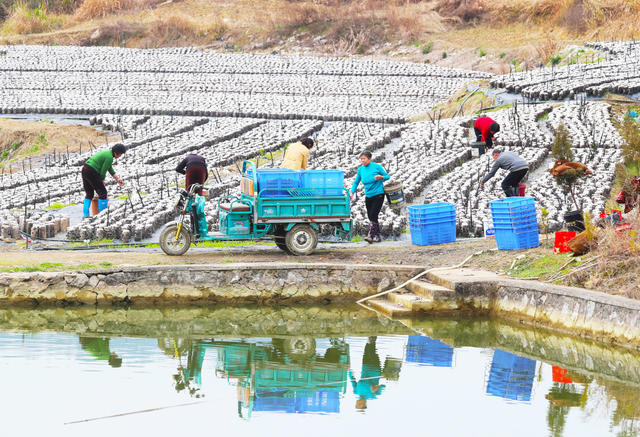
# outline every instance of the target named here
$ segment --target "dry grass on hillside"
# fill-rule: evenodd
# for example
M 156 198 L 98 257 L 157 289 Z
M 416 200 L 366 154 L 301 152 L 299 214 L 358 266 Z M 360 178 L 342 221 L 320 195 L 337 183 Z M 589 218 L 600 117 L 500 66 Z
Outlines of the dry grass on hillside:
M 104 144 L 107 139 L 104 132 L 98 130 L 88 126 L 56 124 L 47 122 L 30 122 L 7 119 L 0 119 L 0 167 L 5 167 L 6 173 L 7 163 L 28 155 L 37 155 L 43 153 L 50 153 L 54 150 L 59 153 L 63 153 L 67 151 L 76 152 L 82 149 L 87 150 L 89 142 L 97 146 Z M 111 134 L 107 140 L 112 143 L 120 138 Z
M 496 47 L 496 54 L 518 48 L 517 59 L 543 62 L 568 42 L 598 39 L 630 39 L 637 31 L 637 22 L 640 15 L 640 0 L 456 0 L 47 0 L 51 13 L 44 7 L 33 9 L 39 0 L 18 0 L 2 29 L 5 43 L 76 44 L 125 45 L 131 47 L 154 47 L 170 45 L 194 45 L 221 48 L 251 50 L 285 46 L 306 46 L 317 52 L 384 54 L 398 45 L 422 45 L 433 41 L 436 53 L 455 49 L 464 44 L 468 47 Z M 0 0 L 0 5 L 12 4 L 12 0 Z
M 151 8 L 165 1 L 166 0 L 84 0 L 75 12 L 75 16 L 81 19 L 85 19 L 102 18 L 114 14 L 127 11 Z
M 1 29 L 3 34 L 17 34 L 21 35 L 48 32 L 63 27 L 66 20 L 61 16 L 50 13 L 45 2 L 40 8 L 30 8 L 28 4 L 24 1 L 18 1 L 10 11 L 6 20 L 3 24 Z

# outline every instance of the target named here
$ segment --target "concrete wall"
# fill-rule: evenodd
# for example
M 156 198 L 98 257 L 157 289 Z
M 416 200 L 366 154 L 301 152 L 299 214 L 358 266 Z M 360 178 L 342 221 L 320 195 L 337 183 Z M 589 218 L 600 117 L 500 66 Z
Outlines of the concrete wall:
M 249 264 L 157 266 L 141 266 L 81 272 L 57 272 L 9 273 L 0 275 L 0 306 L 34 304 L 64 305 L 83 304 L 94 305 L 122 303 L 160 305 L 210 302 L 239 304 L 264 303 L 271 304 L 353 302 L 362 297 L 403 282 L 421 271 L 419 266 L 349 265 L 308 263 L 277 265 L 271 263 L 253 263 Z
M 579 288 L 562 286 L 534 281 L 508 279 L 491 273 L 462 269 L 457 270 L 436 270 L 428 276 L 433 281 L 454 290 L 459 307 L 471 310 L 476 313 L 482 313 L 540 326 L 550 327 L 608 342 L 640 347 L 640 301 L 627 298 Z

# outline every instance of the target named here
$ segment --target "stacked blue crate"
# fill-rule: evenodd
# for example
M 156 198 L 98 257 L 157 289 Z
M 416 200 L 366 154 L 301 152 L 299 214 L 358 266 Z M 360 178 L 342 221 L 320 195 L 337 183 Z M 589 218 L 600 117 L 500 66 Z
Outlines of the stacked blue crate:
M 456 242 L 456 217 L 455 204 L 442 202 L 429 204 L 409 206 L 408 208 L 409 224 L 412 243 L 418 245 L 432 245 L 452 242 Z
M 510 198 L 495 200 L 490 203 L 497 245 L 499 250 L 514 250 L 539 247 L 539 235 L 535 204 L 535 200 L 531 197 L 510 197 Z

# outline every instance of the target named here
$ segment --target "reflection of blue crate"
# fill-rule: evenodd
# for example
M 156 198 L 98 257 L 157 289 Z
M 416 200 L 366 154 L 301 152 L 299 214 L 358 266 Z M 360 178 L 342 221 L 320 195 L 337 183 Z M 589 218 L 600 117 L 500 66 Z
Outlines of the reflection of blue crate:
M 409 335 L 408 342 L 406 349 L 406 362 L 411 362 L 438 367 L 451 367 L 453 362 L 453 348 L 439 340 L 429 338 L 425 336 Z
M 539 233 L 537 224 L 519 229 L 502 229 L 495 225 L 495 233 L 497 246 L 499 250 L 515 250 L 539 247 Z
M 340 170 L 310 170 L 301 172 L 301 180 L 300 187 L 302 188 L 309 189 L 318 196 L 344 196 L 344 171 Z
M 530 401 L 536 366 L 536 361 L 497 349 L 494 352 L 488 383 L 487 381 L 487 393 L 491 395 L 502 397 L 507 399 L 523 401 Z
M 340 393 L 336 391 L 325 390 L 305 392 L 295 392 L 285 389 L 278 390 L 257 390 L 254 405 L 254 411 L 277 411 L 289 413 L 338 413 L 340 410 Z
M 300 172 L 288 169 L 257 169 L 258 191 L 266 190 L 259 195 L 262 197 L 291 197 L 289 189 L 300 187 Z

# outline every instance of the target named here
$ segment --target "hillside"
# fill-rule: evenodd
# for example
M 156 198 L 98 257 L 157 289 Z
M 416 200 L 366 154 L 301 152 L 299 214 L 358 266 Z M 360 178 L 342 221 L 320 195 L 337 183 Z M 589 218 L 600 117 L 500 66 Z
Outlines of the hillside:
M 195 46 L 230 52 L 262 51 L 266 52 L 387 57 L 496 72 L 506 72 L 512 65 L 529 67 L 548 62 L 562 47 L 590 40 L 632 39 L 634 35 L 634 25 L 640 15 L 640 2 L 636 0 L 498 0 L 491 2 L 476 0 L 239 0 L 233 1 L 207 0 L 0 0 L 2 6 L 0 34 L 0 44 L 113 45 L 131 47 L 158 47 Z

